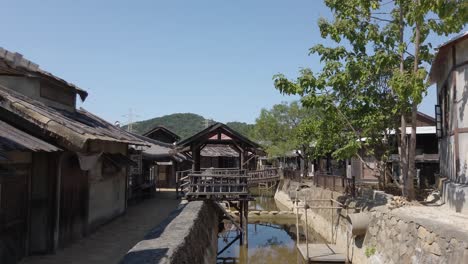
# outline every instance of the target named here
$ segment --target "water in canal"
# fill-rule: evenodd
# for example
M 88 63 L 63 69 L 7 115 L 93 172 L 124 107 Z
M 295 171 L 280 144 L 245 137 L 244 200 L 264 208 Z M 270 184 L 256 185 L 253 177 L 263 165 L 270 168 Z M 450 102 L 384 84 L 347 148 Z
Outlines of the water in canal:
M 297 236 L 296 219 L 275 219 L 274 216 L 270 219 L 259 222 L 253 222 L 249 220 L 248 233 L 248 247 L 241 246 L 238 239 L 230 246 L 223 251 L 218 257 L 217 263 L 238 263 L 242 264 L 249 263 L 281 264 L 288 263 L 305 263 L 296 246 Z M 256 199 L 249 204 L 250 210 L 266 210 L 271 211 L 276 210 L 280 210 L 281 206 L 276 203 L 273 197 L 274 193 L 271 191 L 268 192 L 264 191 L 253 190 Z M 236 239 L 238 233 L 233 226 L 229 224 L 225 224 L 226 231 L 219 234 L 218 243 L 218 252 L 222 250 L 234 240 Z M 311 230 L 308 230 L 308 237 L 309 243 L 323 243 L 324 239 Z M 305 234 L 300 223 L 299 239 L 305 242 Z

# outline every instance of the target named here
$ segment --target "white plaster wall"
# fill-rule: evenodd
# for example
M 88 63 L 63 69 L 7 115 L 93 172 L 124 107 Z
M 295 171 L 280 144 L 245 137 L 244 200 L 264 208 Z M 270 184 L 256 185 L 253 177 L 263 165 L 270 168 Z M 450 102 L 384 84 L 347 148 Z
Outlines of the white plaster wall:
M 455 82 L 456 88 L 456 97 L 453 112 L 456 113 L 456 117 L 458 124 L 458 128 L 468 128 L 468 65 L 458 68 L 456 72 L 456 78 Z
M 90 177 L 89 200 L 89 208 L 88 223 L 91 229 L 92 229 L 104 223 L 121 214 L 125 211 L 125 182 L 126 178 L 125 174 L 125 170 L 122 170 L 117 174 L 109 178 L 102 178 L 101 172 L 102 162 L 99 162 L 95 169 L 91 170 L 89 175 Z
M 126 208 L 126 180 L 127 170 L 124 168 L 114 175 L 104 178 L 102 174 L 102 157 L 94 168 L 88 172 L 90 184 L 89 191 L 89 206 L 88 223 L 91 230 L 123 213 Z M 127 150 L 127 144 L 111 142 L 97 142 L 91 141 L 89 145 L 89 152 L 97 152 L 120 153 L 126 156 Z
M 453 140 L 453 136 L 449 136 L 451 137 L 446 137 L 442 138 L 439 142 L 439 146 L 440 166 L 440 171 L 441 177 L 447 177 L 452 178 L 454 170 L 455 163 L 454 162 L 454 153 Z
M 442 86 L 444 82 L 448 76 L 449 72 L 452 68 L 453 63 L 452 62 L 452 56 L 451 51 L 448 51 L 445 56 L 445 61 L 442 63 L 444 64 L 440 66 L 440 69 L 442 69 L 440 72 L 439 78 L 437 82 L 437 90 L 439 94 L 440 90 L 443 86 Z
M 444 199 L 449 208 L 456 212 L 461 213 L 468 216 L 468 185 L 460 184 L 452 182 L 447 182 L 444 187 Z
M 468 184 L 468 133 L 461 133 L 458 135 L 459 145 L 459 164 L 458 177 L 457 182 L 459 183 Z

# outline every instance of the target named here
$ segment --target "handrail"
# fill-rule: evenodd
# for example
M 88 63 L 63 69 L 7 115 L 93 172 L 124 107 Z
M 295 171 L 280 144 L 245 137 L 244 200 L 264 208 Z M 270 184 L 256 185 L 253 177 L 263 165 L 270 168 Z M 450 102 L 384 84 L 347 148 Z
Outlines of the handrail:
M 177 193 L 181 192 L 193 197 L 199 197 L 199 195 L 206 195 L 217 194 L 217 196 L 222 196 L 234 194 L 236 195 L 249 194 L 248 185 L 264 181 L 270 181 L 279 180 L 278 168 L 273 168 L 256 171 L 249 171 L 242 169 L 234 169 L 230 168 L 226 169 L 222 168 L 210 168 L 202 171 L 191 171 L 193 170 L 180 171 L 176 173 L 176 183 Z

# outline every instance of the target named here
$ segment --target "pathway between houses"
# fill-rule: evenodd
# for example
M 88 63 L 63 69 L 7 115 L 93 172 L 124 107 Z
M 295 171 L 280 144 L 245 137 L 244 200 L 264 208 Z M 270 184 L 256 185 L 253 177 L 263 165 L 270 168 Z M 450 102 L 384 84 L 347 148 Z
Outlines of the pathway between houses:
M 126 214 L 103 226 L 92 234 L 78 241 L 66 248 L 58 251 L 55 255 L 35 256 L 28 257 L 21 262 L 21 264 L 90 264 L 116 264 L 136 243 L 140 241 L 149 230 L 157 225 L 161 222 L 168 216 L 170 212 L 176 208 L 180 201 L 175 199 L 175 191 L 171 190 L 163 190 L 155 194 L 154 198 L 143 201 L 129 207 Z

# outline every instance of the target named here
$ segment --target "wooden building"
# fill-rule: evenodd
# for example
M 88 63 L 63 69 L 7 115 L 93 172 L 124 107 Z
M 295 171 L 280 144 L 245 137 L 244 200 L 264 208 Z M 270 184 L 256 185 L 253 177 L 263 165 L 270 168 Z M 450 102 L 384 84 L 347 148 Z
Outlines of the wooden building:
M 19 54 L 0 49 L 0 121 L 62 150 L 54 158 L 52 154 L 45 155 L 29 154 L 33 157 L 29 176 L 23 176 L 22 170 L 16 169 L 10 170 L 10 177 L 29 177 L 30 185 L 26 206 L 21 209 L 15 206 L 4 213 L 8 214 L 14 210 L 19 211 L 28 216 L 33 225 L 43 225 L 45 231 L 38 235 L 26 237 L 24 255 L 51 252 L 59 247 L 63 247 L 90 233 L 99 226 L 124 213 L 126 209 L 128 176 L 127 168 L 134 163 L 127 156 L 128 145 L 144 145 L 145 143 L 132 135 L 108 123 L 102 119 L 83 109 L 76 109 L 77 95 L 84 101 L 88 95 L 85 91 L 41 69 L 35 64 L 25 59 Z M 48 215 L 37 211 L 47 206 L 46 211 L 53 211 Z
M 439 170 L 438 152 L 436 130 L 436 123 L 434 118 L 418 111 L 416 125 L 416 155 L 415 159 L 417 172 L 417 187 L 427 187 L 436 183 L 436 176 Z M 351 176 L 355 176 L 357 181 L 368 183 L 377 183 L 378 172 L 377 167 L 377 163 L 374 157 L 366 155 L 366 150 L 362 149 L 360 154 L 366 162 L 367 166 L 357 157 L 351 159 L 350 170 Z M 389 158 L 387 166 L 387 173 L 392 179 L 400 179 L 399 155 L 395 135 L 395 131 L 389 131 L 390 143 L 394 147 Z M 411 133 L 411 128 L 407 126 L 406 131 L 409 138 Z
M 211 165 L 235 167 L 239 169 L 255 170 L 260 146 L 246 137 L 222 123 L 215 123 L 205 129 L 194 135 L 177 143 L 177 150 L 182 153 L 187 153 L 193 160 L 192 171 L 201 171 L 205 165 L 206 166 Z M 237 152 L 237 157 L 235 162 L 230 163 L 223 163 L 222 156 L 211 156 L 218 161 L 209 163 L 202 155 L 224 155 L 223 153 L 233 154 L 233 152 L 225 147 L 228 147 Z M 203 152 L 206 147 L 207 151 Z
M 176 142 L 181 138 L 172 131 L 165 127 L 161 126 L 157 126 L 144 134 L 140 139 L 145 140 L 150 144 L 150 147 L 142 151 L 143 169 L 144 178 L 151 178 L 151 182 L 154 180 L 156 188 L 176 188 L 176 171 L 189 170 L 192 166 L 192 159 L 183 153 L 178 153 L 174 150 Z M 146 179 L 145 182 L 149 182 Z
M 454 211 L 468 214 L 468 112 L 468 30 L 440 46 L 431 67 L 429 79 L 431 83 L 437 85 L 437 89 L 438 103 L 436 107 L 437 130 L 439 141 L 440 165 L 440 176 L 446 179 L 443 185 L 443 194 L 444 200 Z
M 130 186 L 132 193 L 132 195 L 138 197 L 155 191 L 155 188 L 176 188 L 176 171 L 190 169 L 192 165 L 190 158 L 182 153 L 178 153 L 174 150 L 175 146 L 172 144 L 166 143 L 143 136 L 135 135 L 136 137 L 145 142 L 147 146 L 143 147 L 138 151 L 131 147 L 131 152 L 136 155 L 140 155 L 141 163 L 141 168 L 131 175 L 131 182 Z
M 55 182 L 57 170 L 58 158 L 63 150 L 42 140 L 26 133 L 0 120 L 0 243 L 0 263 L 14 263 L 29 253 L 46 253 L 53 245 L 53 234 L 55 219 L 55 202 L 56 193 Z
M 177 134 L 176 134 L 167 128 L 163 126 L 158 125 L 149 131 L 143 134 L 143 136 L 165 143 L 174 144 L 181 139 L 180 138 Z
M 229 145 L 210 145 L 205 146 L 201 151 L 200 155 L 201 169 L 212 168 L 239 168 L 239 153 Z

